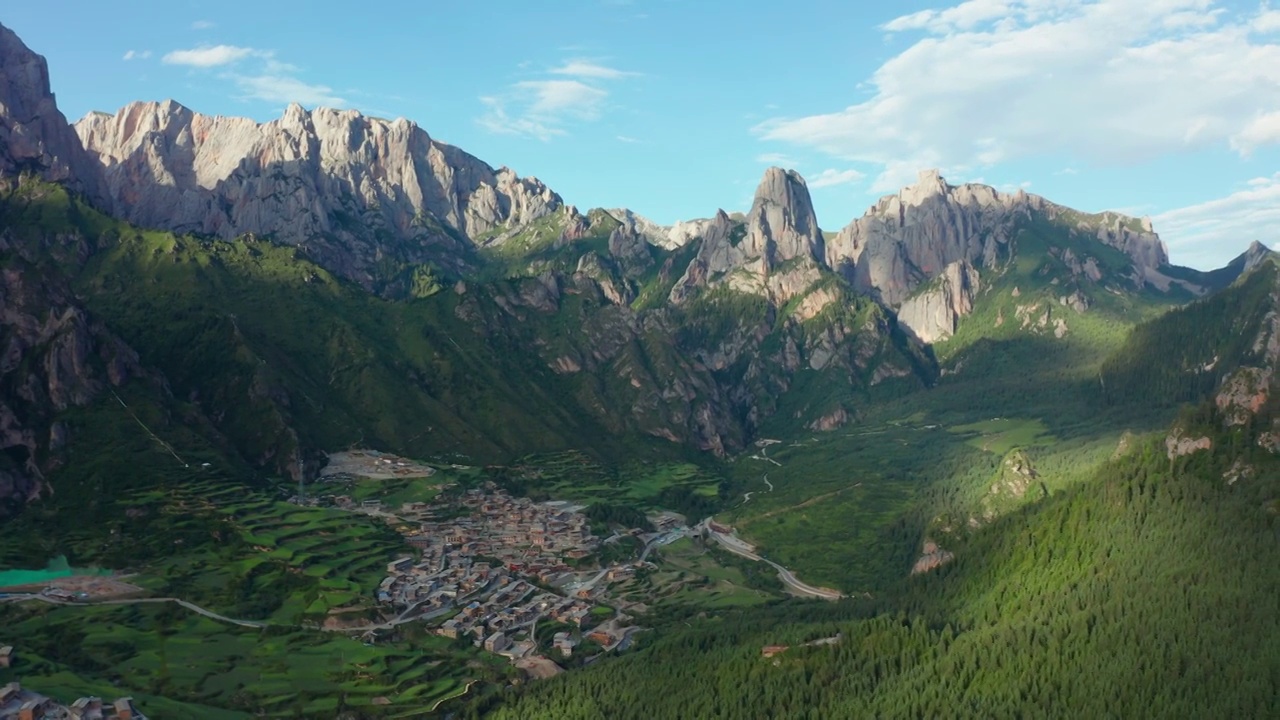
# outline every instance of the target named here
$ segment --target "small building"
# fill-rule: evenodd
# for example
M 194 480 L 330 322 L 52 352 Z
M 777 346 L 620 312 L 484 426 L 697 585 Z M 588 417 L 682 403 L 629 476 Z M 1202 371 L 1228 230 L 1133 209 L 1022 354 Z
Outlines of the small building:
M 484 642 L 484 649 L 490 652 L 498 653 L 504 650 L 510 645 L 510 641 L 503 632 L 497 631 L 486 638 Z
M 592 632 L 587 635 L 587 639 L 597 643 L 602 646 L 609 646 L 613 641 L 613 637 L 609 633 L 598 630 Z
M 762 647 L 762 657 L 769 658 L 784 652 L 788 650 L 790 646 L 774 645 Z
M 70 715 L 73 720 L 101 720 L 103 717 L 103 703 L 101 699 L 96 697 L 81 697 L 70 706 Z
M 408 571 L 413 565 L 413 558 L 406 556 L 397 559 L 387 565 L 387 574 L 393 574 L 402 573 Z
M 2 646 L 0 649 L 0 668 L 10 668 L 14 659 L 13 655 L 14 649 L 12 646 Z
M 17 682 L 11 682 L 0 688 L 0 706 L 17 697 L 22 693 L 21 685 Z
M 117 720 L 142 720 L 144 716 L 134 708 L 132 697 L 124 697 L 115 701 L 114 706 Z
M 19 707 L 18 720 L 41 720 L 44 716 L 46 708 L 49 703 L 48 698 L 38 697 L 26 701 Z
M 554 649 L 560 652 L 562 656 L 567 657 L 571 655 L 576 643 L 567 632 L 560 632 L 555 634 L 553 641 L 553 645 Z

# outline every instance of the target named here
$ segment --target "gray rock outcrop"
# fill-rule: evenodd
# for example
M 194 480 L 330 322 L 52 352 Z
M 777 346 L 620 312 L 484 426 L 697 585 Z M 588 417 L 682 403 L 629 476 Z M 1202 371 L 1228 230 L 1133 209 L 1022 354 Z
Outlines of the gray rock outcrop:
M 172 101 L 132 103 L 113 115 L 89 113 L 74 126 L 88 151 L 101 161 L 114 213 L 136 224 L 227 238 L 249 232 L 302 248 L 331 270 L 367 285 L 375 281 L 375 265 L 385 258 L 406 262 L 459 263 L 466 255 L 468 241 L 500 228 L 527 224 L 560 208 L 561 198 L 536 179 L 521 178 L 507 168 L 495 169 L 457 148 L 436 141 L 415 124 L 403 118 L 386 122 L 352 110 L 306 109 L 292 103 L 280 119 L 260 124 L 250 119 L 202 115 Z
M 949 338 L 955 333 L 960 318 L 972 312 L 974 299 L 980 287 L 979 273 L 966 259 L 948 264 L 942 274 L 925 290 L 907 299 L 898 310 L 898 320 L 911 336 L 925 343 L 935 343 Z
M 45 491 L 44 475 L 61 462 L 61 448 L 67 443 L 69 431 L 57 418 L 68 408 L 85 406 L 97 400 L 108 388 L 122 385 L 143 373 L 136 353 L 80 307 L 64 281 L 54 272 L 45 272 L 40 268 L 63 261 L 73 262 L 80 249 L 74 246 L 80 238 L 58 237 L 48 239 L 55 247 L 52 255 L 38 244 L 18 240 L 8 229 L 0 231 L 0 251 L 12 259 L 0 275 L 0 516 L 4 516 L 8 501 L 22 502 L 41 496 Z M 66 249 L 66 257 L 55 254 Z
M 743 222 L 734 221 L 722 209 L 703 229 L 702 242 L 697 256 L 671 293 L 671 300 L 679 302 L 690 296 L 696 288 L 727 283 L 732 289 L 766 295 L 776 302 L 783 302 L 803 292 L 820 277 L 818 270 L 824 259 L 824 240 L 816 218 L 806 183 L 797 172 L 773 167 L 767 170 L 756 191 L 751 209 Z
M 669 226 L 659 224 L 626 208 L 619 208 L 606 211 L 629 230 L 645 238 L 649 243 L 668 250 L 682 247 L 697 238 L 702 236 L 707 228 L 712 222 L 710 218 L 679 221 Z
M 51 89 L 47 64 L 43 57 L 33 52 L 9 29 L 0 24 L 0 155 L 0 176 L 16 176 L 23 172 L 32 172 L 47 181 L 62 183 L 84 194 L 96 204 L 106 205 L 98 165 L 83 149 L 79 140 L 58 108 Z
M 1137 220 L 1114 213 L 1084 215 L 1025 192 L 1002 193 L 989 186 L 977 184 L 949 185 L 935 169 L 921 172 L 917 182 L 894 195 L 885 196 L 865 214 L 842 229 L 826 248 L 826 264 L 848 277 L 859 291 L 873 295 L 894 308 L 906 300 L 918 285 L 940 275 L 953 263 L 965 261 L 977 268 L 994 268 L 1007 257 L 1017 221 L 1037 215 L 1064 223 L 1126 253 L 1134 264 L 1138 283 L 1147 282 L 1167 287 L 1171 280 L 1158 271 L 1168 263 L 1167 251 L 1147 220 Z

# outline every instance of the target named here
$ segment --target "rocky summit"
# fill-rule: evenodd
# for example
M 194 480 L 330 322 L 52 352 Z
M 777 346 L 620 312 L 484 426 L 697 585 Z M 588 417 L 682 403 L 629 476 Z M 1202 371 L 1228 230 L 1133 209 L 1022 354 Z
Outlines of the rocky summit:
M 862 216 L 844 227 L 826 248 L 826 263 L 849 279 L 856 289 L 872 294 L 891 306 L 899 306 L 919 284 L 942 273 L 953 263 L 963 261 L 980 268 L 996 269 L 1013 251 L 1011 243 L 1019 223 L 1039 217 L 1063 224 L 1078 233 L 1092 236 L 1102 243 L 1120 250 L 1131 258 L 1135 280 L 1168 289 L 1170 281 L 1161 271 L 1168 266 L 1168 253 L 1147 219 L 1138 220 L 1111 213 L 1090 217 L 1020 190 L 1010 195 L 981 184 L 949 185 L 936 170 L 921 171 L 917 183 L 882 199 Z
M 521 178 L 505 167 L 497 170 L 457 148 L 432 139 L 422 128 L 404 118 L 388 122 L 349 110 L 307 109 L 292 103 L 280 119 L 260 124 L 248 119 L 201 115 L 173 101 L 132 103 L 113 114 L 89 113 L 74 126 L 88 153 L 100 162 L 113 213 L 138 225 L 230 238 L 248 232 L 301 248 L 340 275 L 371 287 L 379 281 L 375 267 L 384 257 L 407 263 L 433 262 L 457 271 L 469 265 L 471 244 L 482 235 L 503 228 L 518 228 L 556 211 L 562 204 L 560 197 L 534 178 Z

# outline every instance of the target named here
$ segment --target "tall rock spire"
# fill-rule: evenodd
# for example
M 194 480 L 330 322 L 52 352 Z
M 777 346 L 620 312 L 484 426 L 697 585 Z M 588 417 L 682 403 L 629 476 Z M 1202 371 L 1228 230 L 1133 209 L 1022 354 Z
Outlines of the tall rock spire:
M 771 166 L 765 173 L 756 191 L 747 222 L 746 246 L 748 254 L 763 256 L 770 267 L 778 263 L 802 257 L 821 262 L 824 254 L 822 234 L 817 222 L 807 184 L 797 172 Z

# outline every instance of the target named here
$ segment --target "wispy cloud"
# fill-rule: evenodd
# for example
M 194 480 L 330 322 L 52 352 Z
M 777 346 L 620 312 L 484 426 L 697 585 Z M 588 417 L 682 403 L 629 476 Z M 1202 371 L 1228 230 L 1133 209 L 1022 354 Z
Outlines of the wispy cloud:
M 860 181 L 865 177 L 864 173 L 851 169 L 839 171 L 832 169 L 827 169 L 807 180 L 807 185 L 812 189 L 817 189 L 847 184 Z
M 217 24 L 212 21 L 203 19 L 195 21 L 190 25 L 193 30 L 205 30 L 214 28 Z
M 345 107 L 348 101 L 328 85 L 308 82 L 298 77 L 302 70 L 298 66 L 278 59 L 275 51 L 229 45 L 213 45 L 171 51 L 163 56 L 162 63 L 188 67 L 196 71 L 223 68 L 217 76 L 230 82 L 235 86 L 237 99 L 280 103 L 295 102 L 310 106 Z
M 237 76 L 232 78 L 241 90 L 242 99 L 260 100 L 277 103 L 286 103 L 295 102 L 310 106 L 344 107 L 347 103 L 345 99 L 335 94 L 331 87 L 320 84 L 310 84 L 289 75 L 272 74 Z
M 607 91 L 576 80 L 519 81 L 514 87 L 519 95 L 529 98 L 529 109 L 531 114 L 544 117 L 568 115 L 590 120 L 598 117 L 601 105 L 608 95 Z
M 512 117 L 507 113 L 504 103 L 499 97 L 485 96 L 479 99 L 488 109 L 477 121 L 481 126 L 492 133 L 524 136 L 531 137 L 546 142 L 557 136 L 564 135 L 565 131 L 529 117 Z
M 574 122 L 590 122 L 599 119 L 605 111 L 610 93 L 606 84 L 639 74 L 609 67 L 585 60 L 570 60 L 546 72 L 549 77 L 515 82 L 504 93 L 486 95 L 479 98 L 486 111 L 476 120 L 482 127 L 494 133 L 528 136 L 544 141 L 567 134 L 567 126 Z
M 162 62 L 166 64 L 181 65 L 202 68 L 209 68 L 232 64 L 249 57 L 257 52 L 252 48 L 227 45 L 217 45 L 215 46 L 202 46 L 195 48 L 171 51 L 163 56 Z
M 551 74 L 571 76 L 581 78 L 604 79 L 618 79 L 630 76 L 637 76 L 639 73 L 612 68 L 586 60 L 577 59 L 568 61 L 564 65 L 550 70 Z
M 149 50 L 137 51 L 130 49 L 124 53 L 122 60 L 127 61 L 149 59 L 153 53 Z
M 1280 172 L 1268 177 L 1259 177 L 1248 181 L 1244 187 L 1223 197 L 1157 214 L 1153 218 L 1154 227 L 1169 246 L 1172 261 L 1205 269 L 1221 266 L 1244 251 L 1249 243 L 1256 240 L 1274 248 L 1280 241 Z
M 853 104 L 825 114 L 770 120 L 755 126 L 759 137 L 816 149 L 841 160 L 879 166 L 872 190 L 889 191 L 910 182 L 919 168 L 940 167 L 946 172 L 966 172 L 1010 161 L 1035 158 L 1064 158 L 1072 165 L 1133 165 L 1173 153 L 1218 148 L 1246 156 L 1260 147 L 1280 144 L 1280 18 L 1273 9 L 1226 10 L 1213 0 L 951 0 L 948 7 L 920 11 L 892 19 L 881 28 L 896 42 L 907 36 L 914 42 L 879 67 L 866 81 L 868 92 L 850 88 L 846 94 Z
M 636 138 L 630 136 L 622 135 L 617 135 L 616 139 L 620 142 L 628 144 L 635 144 L 640 142 L 640 140 Z

